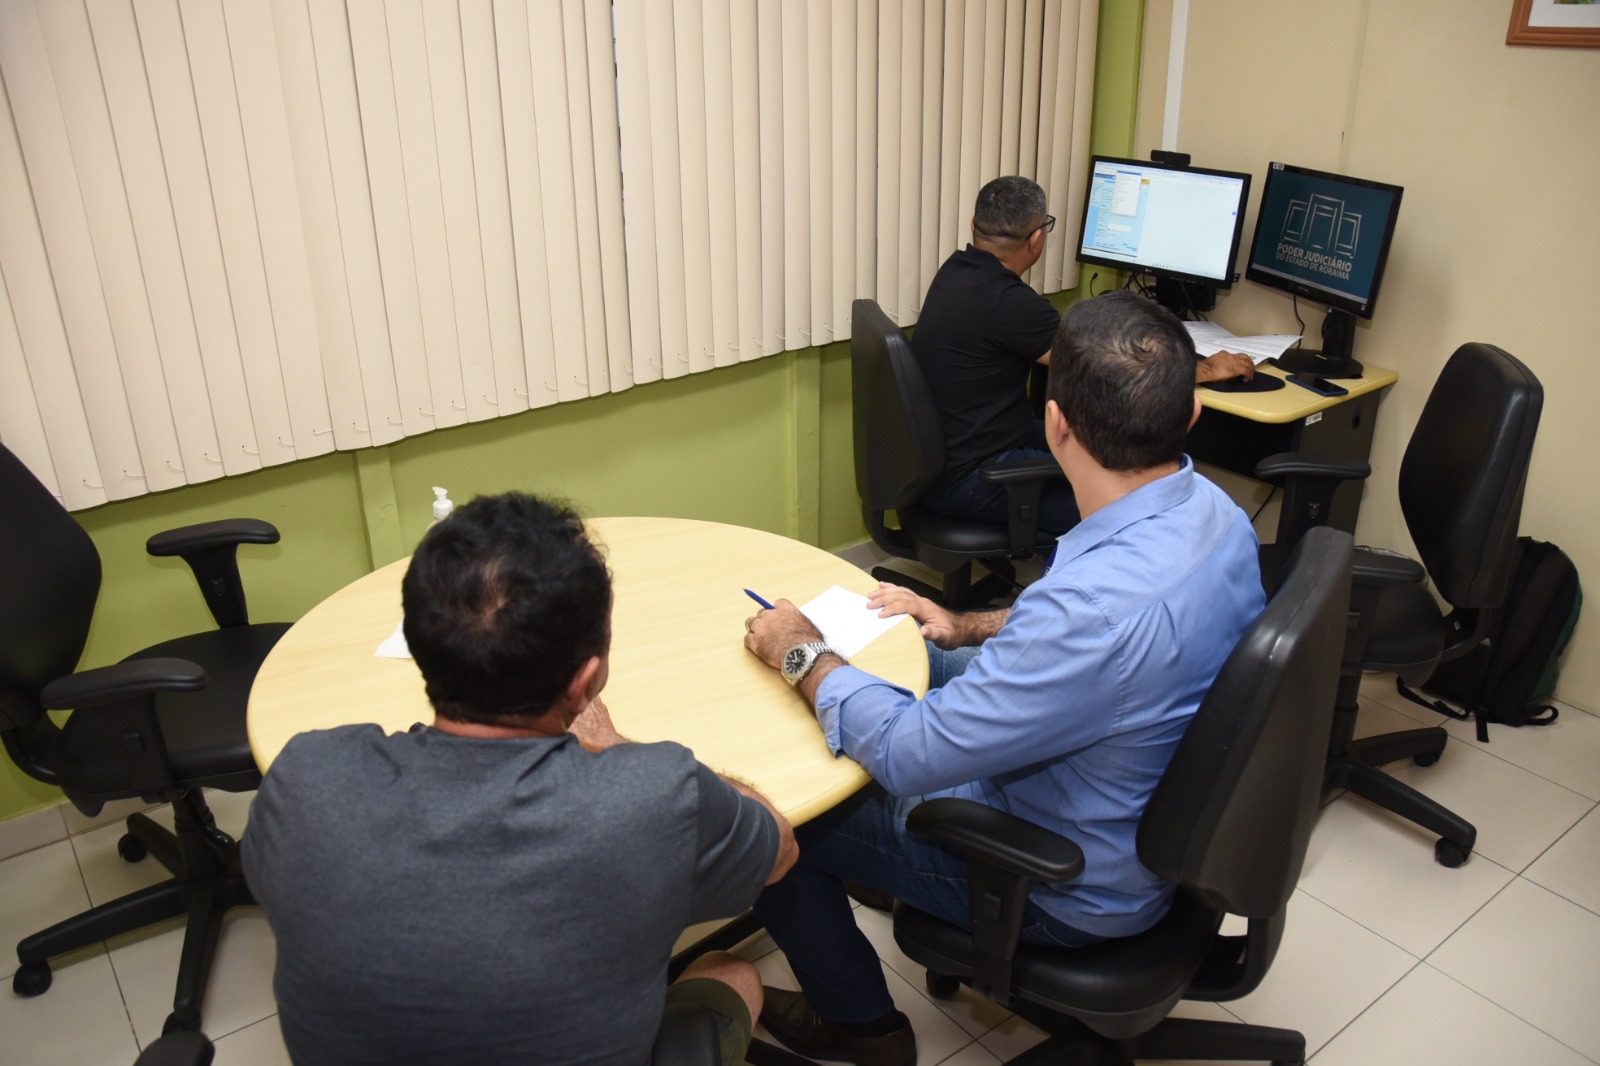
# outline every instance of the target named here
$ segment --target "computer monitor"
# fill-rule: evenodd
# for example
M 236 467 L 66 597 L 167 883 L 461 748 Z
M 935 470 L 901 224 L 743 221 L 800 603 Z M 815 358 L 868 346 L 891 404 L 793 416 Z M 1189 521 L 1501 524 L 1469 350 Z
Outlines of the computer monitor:
M 1231 288 L 1252 175 L 1160 162 L 1093 156 L 1076 260 L 1155 277 L 1157 300 L 1181 317 L 1190 310 L 1205 310 L 1215 305 L 1215 290 Z
M 1391 243 L 1403 190 L 1400 186 L 1333 174 L 1272 161 L 1262 192 L 1260 211 L 1245 274 L 1249 280 L 1322 303 L 1330 309 L 1323 323 L 1321 353 L 1296 348 L 1276 359 L 1281 368 L 1293 371 L 1311 371 L 1331 377 L 1359 377 L 1362 365 L 1352 358 L 1355 317 L 1372 318 Z

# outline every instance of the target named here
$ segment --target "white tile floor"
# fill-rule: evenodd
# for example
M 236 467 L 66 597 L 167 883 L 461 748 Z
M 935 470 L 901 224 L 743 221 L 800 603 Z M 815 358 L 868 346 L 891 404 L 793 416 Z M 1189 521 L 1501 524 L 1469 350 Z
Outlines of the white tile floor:
M 1296 1027 L 1305 1033 L 1316 1066 L 1422 1063 L 1600 1063 L 1600 718 L 1566 708 L 1557 724 L 1543 729 L 1494 728 L 1490 745 L 1477 745 L 1468 726 L 1451 726 L 1453 741 L 1438 764 L 1425 770 L 1405 764 L 1394 771 L 1478 824 L 1479 849 L 1463 868 L 1448 871 L 1432 862 L 1432 841 L 1408 824 L 1348 795 L 1327 806 L 1318 822 L 1279 958 L 1261 989 L 1235 1004 L 1184 1006 L 1183 1013 Z M 33 1066 L 125 1066 L 156 1035 L 169 1008 L 181 929 L 175 922 L 58 960 L 51 991 L 33 1000 L 11 994 L 12 943 L 31 931 L 161 876 L 153 860 L 129 866 L 115 854 L 119 825 L 86 823 L 69 810 L 64 831 L 37 817 L 0 825 L 0 854 L 20 852 L 0 862 L 0 1063 Z M 269 980 L 275 955 L 271 934 L 258 912 L 244 909 L 227 922 L 205 1009 L 204 1030 L 216 1041 L 218 1066 L 281 1066 L 286 1063 Z M 970 993 L 939 1003 L 922 994 L 922 972 L 894 947 L 885 915 L 861 910 L 860 922 L 877 945 L 897 1001 L 914 1020 L 923 1065 L 974 1066 L 1004 1061 L 1040 1039 L 1031 1027 Z M 1372 676 L 1363 685 L 1363 733 L 1439 719 L 1397 697 L 1387 676 Z M 785 962 L 764 936 L 744 947 L 772 984 L 794 986 Z M 212 805 L 225 829 L 242 830 L 250 797 L 217 794 Z

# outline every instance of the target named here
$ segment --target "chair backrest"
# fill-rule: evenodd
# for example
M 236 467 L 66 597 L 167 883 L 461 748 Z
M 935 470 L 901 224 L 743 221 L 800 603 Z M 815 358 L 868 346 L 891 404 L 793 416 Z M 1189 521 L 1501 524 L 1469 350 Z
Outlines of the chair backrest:
M 1299 877 L 1320 798 L 1349 602 L 1352 544 L 1350 534 L 1322 527 L 1309 530 L 1297 547 L 1279 591 L 1237 644 L 1202 702 L 1142 818 L 1137 835 L 1138 853 L 1144 865 L 1221 910 L 1254 919 L 1281 915 Z
M 1526 478 L 1543 401 L 1543 386 L 1525 365 L 1501 349 L 1484 343 L 1467 343 L 1458 348 L 1441 371 L 1408 442 L 1399 475 L 1399 500 L 1413 543 L 1438 592 L 1454 608 L 1494 607 L 1503 601 L 1513 575 L 1517 534 Z
M 42 714 L 39 703 L 39 691 L 52 680 L 73 672 L 84 649 L 101 580 L 101 562 L 92 540 L 42 483 L 5 447 L 0 445 L 0 500 L 4 501 L 5 516 L 0 521 L 0 626 L 0 729 L 10 742 L 13 730 L 28 729 Z
M 872 299 L 860 299 L 853 302 L 851 339 L 854 449 L 857 489 L 865 509 L 872 511 L 900 510 L 917 502 L 930 484 L 943 472 L 945 460 L 944 440 L 936 409 L 908 337 Z

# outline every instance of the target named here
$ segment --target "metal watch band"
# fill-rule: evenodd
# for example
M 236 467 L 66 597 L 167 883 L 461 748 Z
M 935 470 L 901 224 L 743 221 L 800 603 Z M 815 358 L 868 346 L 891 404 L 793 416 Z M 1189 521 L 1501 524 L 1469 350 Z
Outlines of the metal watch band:
M 803 650 L 808 653 L 807 660 L 798 673 L 791 673 L 787 668 L 781 671 L 786 681 L 793 686 L 798 687 L 815 667 L 818 658 L 824 654 L 840 655 L 837 651 L 824 642 L 813 641 L 791 647 L 784 654 L 783 661 L 786 666 L 791 654 L 798 650 Z

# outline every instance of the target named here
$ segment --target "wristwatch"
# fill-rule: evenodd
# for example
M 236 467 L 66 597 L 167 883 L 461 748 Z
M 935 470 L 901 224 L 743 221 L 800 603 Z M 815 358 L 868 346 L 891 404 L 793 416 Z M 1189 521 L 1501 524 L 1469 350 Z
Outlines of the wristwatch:
M 807 677 L 815 665 L 817 658 L 824 654 L 840 655 L 837 651 L 824 642 L 817 641 L 799 644 L 788 649 L 784 654 L 781 661 L 781 674 L 791 686 L 796 686 Z

